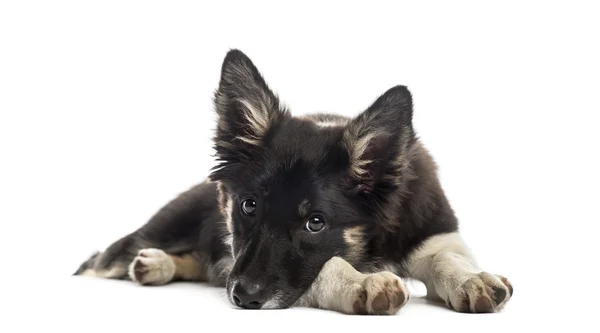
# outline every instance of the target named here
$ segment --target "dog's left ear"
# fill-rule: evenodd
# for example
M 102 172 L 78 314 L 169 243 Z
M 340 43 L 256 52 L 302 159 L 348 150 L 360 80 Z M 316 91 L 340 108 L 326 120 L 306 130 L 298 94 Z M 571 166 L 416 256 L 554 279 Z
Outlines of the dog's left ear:
M 395 86 L 387 91 L 373 102 L 370 107 L 351 121 L 345 130 L 343 138 L 343 146 L 347 151 L 350 159 L 348 172 L 357 190 L 364 192 L 370 192 L 374 190 L 378 183 L 388 175 L 390 179 L 397 178 L 398 169 L 404 155 L 414 140 L 414 135 L 412 125 L 413 106 L 411 92 L 404 86 Z
M 280 107 L 279 99 L 271 90 L 262 76 L 249 57 L 239 50 L 233 49 L 228 52 L 222 64 L 220 82 L 214 97 L 214 102 L 218 118 L 216 134 L 214 140 L 217 157 L 226 164 L 243 162 L 251 157 L 253 153 L 263 144 L 263 140 L 273 125 L 282 117 L 287 116 L 288 111 Z

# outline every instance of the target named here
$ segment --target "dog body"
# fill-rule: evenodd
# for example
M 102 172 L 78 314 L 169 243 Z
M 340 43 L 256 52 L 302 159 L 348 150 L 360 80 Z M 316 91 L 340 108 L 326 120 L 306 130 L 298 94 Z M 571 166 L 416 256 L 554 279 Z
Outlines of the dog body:
M 443 301 L 453 310 L 467 312 L 493 312 L 502 308 L 512 295 L 512 287 L 505 277 L 482 271 L 460 238 L 457 219 L 439 183 L 435 162 L 418 140 L 412 125 L 412 96 L 405 86 L 394 86 L 378 98 L 363 112 L 354 118 L 325 114 L 294 117 L 271 90 L 250 59 L 239 50 L 230 50 L 223 63 L 220 83 L 214 99 L 218 120 L 214 143 L 218 163 L 207 180 L 183 193 L 160 210 L 141 228 L 115 242 L 103 252 L 95 255 L 82 264 L 75 274 L 132 280 L 144 285 L 165 284 L 175 280 L 202 281 L 225 287 L 230 301 L 243 308 L 263 309 L 308 306 L 356 314 L 394 314 L 409 300 L 402 278 L 414 278 L 426 284 L 429 298 Z

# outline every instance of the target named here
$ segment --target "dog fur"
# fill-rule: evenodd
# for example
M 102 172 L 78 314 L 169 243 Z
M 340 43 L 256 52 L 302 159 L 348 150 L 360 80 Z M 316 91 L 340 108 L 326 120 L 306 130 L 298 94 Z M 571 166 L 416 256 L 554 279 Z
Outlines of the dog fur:
M 460 237 L 457 219 L 440 185 L 434 160 L 419 141 L 412 123 L 413 108 L 411 92 L 404 86 L 392 87 L 354 118 L 324 113 L 295 117 L 280 101 L 249 58 L 239 50 L 230 50 L 223 61 L 220 82 L 213 98 L 218 119 L 214 141 L 217 163 L 207 180 L 186 191 L 158 211 L 146 224 L 85 261 L 75 274 L 117 279 L 129 279 L 144 285 L 159 285 L 178 280 L 206 282 L 226 288 L 231 304 L 248 309 L 271 309 L 298 306 L 316 307 L 351 314 L 396 314 L 410 298 L 402 278 L 418 279 L 426 285 L 429 299 L 443 301 L 452 310 L 475 313 L 494 312 L 502 309 L 514 292 L 506 277 L 483 272 Z

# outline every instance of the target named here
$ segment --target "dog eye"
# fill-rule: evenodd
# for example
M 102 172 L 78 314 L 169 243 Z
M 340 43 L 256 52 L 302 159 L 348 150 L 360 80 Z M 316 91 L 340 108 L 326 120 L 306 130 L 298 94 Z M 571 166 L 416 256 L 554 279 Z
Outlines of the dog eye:
M 250 199 L 247 199 L 242 202 L 241 207 L 244 214 L 252 216 L 253 215 L 254 215 L 256 208 L 256 203 L 254 200 Z
M 315 233 L 321 231 L 324 227 L 325 223 L 324 219 L 318 216 L 314 216 L 309 219 L 306 224 L 306 229 L 311 232 Z

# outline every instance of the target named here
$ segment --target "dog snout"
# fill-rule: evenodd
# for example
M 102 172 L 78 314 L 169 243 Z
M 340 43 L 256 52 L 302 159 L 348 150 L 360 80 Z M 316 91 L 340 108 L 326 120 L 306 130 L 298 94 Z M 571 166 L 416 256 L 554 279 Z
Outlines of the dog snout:
M 260 309 L 269 298 L 268 292 L 259 285 L 255 284 L 244 283 L 241 281 L 236 283 L 232 290 L 232 298 L 236 305 L 239 307 L 247 309 Z

